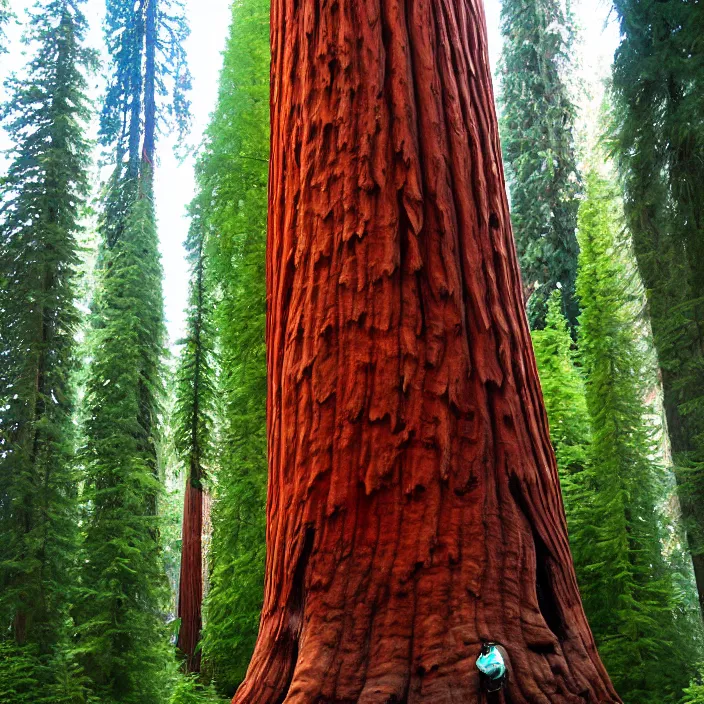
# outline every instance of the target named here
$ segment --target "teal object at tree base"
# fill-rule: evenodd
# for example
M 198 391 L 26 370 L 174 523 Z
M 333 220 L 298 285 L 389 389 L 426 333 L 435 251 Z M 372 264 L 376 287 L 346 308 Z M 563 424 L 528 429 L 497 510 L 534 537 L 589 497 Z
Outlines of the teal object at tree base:
M 507 668 L 505 659 L 497 645 L 489 644 L 484 645 L 481 653 L 476 663 L 478 669 L 488 680 L 487 686 L 490 691 L 496 691 L 502 687 L 507 674 Z

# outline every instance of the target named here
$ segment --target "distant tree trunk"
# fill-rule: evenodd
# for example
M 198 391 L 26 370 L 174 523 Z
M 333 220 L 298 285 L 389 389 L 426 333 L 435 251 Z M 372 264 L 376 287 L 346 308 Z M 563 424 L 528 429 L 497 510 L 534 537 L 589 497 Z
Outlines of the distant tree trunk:
M 197 308 L 193 339 L 195 350 L 193 382 L 191 401 L 192 405 L 189 452 L 189 469 L 185 492 L 182 527 L 182 542 L 178 610 L 180 624 L 177 647 L 186 656 L 185 667 L 186 672 L 200 672 L 201 656 L 198 646 L 202 628 L 203 576 L 203 552 L 202 548 L 204 493 L 202 483 L 204 471 L 201 462 L 201 439 L 199 433 L 201 386 L 200 372 L 203 364 L 201 335 L 203 323 L 204 297 L 204 277 L 202 244 L 201 240 L 195 279 L 195 291 Z
M 272 137 L 268 255 L 268 432 L 270 469 L 266 590 L 259 639 L 246 679 L 234 699 L 237 704 L 362 704 L 481 702 L 572 704 L 619 702 L 597 653 L 582 607 L 570 554 L 556 468 L 527 325 L 505 191 L 489 67 L 484 14 L 480 0 L 342 0 L 335 2 L 275 0 L 272 6 Z M 505 692 L 483 696 L 476 660 L 485 641 L 505 645 L 511 674 Z
M 145 104 L 144 133 L 142 156 L 142 161 L 147 164 L 150 172 L 154 170 L 154 165 L 156 134 L 156 53 L 158 40 L 157 19 L 157 0 L 146 0 L 145 33 L 146 40 L 145 47 L 145 65 L 144 98 Z
M 197 648 L 199 642 L 202 625 L 203 575 L 202 566 L 202 541 L 204 496 L 202 486 L 189 480 L 186 486 L 183 519 L 181 565 L 179 590 L 178 613 L 180 624 L 177 647 L 185 656 L 185 670 L 192 673 L 200 671 L 201 655 Z
M 124 118 L 128 123 L 128 141 L 127 145 L 129 165 L 128 174 L 131 179 L 135 179 L 139 176 L 140 156 L 140 139 L 142 131 L 142 101 L 144 86 L 144 77 L 142 71 L 141 57 L 142 52 L 133 52 L 128 69 L 130 73 L 128 84 L 130 88 L 130 102 Z M 134 42 L 134 46 L 141 48 L 145 39 L 145 25 L 141 20 L 144 10 L 144 4 L 149 0 L 140 0 L 139 4 L 135 6 L 135 14 L 141 19 L 128 23 L 122 31 L 129 32 Z M 122 145 L 118 145 L 118 165 L 122 159 Z M 154 45 L 151 40 L 149 45 Z
M 202 616 L 204 559 L 202 541 L 203 537 L 205 496 L 203 485 L 205 474 L 204 462 L 209 454 L 213 390 L 210 366 L 212 360 L 207 313 L 210 300 L 206 290 L 204 235 L 199 214 L 196 208 L 192 213 L 192 224 L 186 244 L 187 251 L 194 264 L 190 286 L 189 304 L 190 312 L 187 323 L 187 334 L 176 380 L 176 447 L 188 467 L 182 526 L 182 545 L 178 613 L 180 622 L 177 647 L 185 657 L 185 671 L 200 672 L 201 656 L 198 650 L 202 626 Z

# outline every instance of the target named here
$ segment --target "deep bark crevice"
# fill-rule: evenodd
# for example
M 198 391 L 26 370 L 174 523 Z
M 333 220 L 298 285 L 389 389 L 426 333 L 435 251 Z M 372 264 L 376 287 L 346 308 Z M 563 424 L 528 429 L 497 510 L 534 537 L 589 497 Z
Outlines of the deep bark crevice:
M 305 593 L 306 571 L 311 554 L 312 554 L 315 540 L 315 529 L 308 526 L 305 530 L 301 551 L 293 576 L 290 599 L 289 631 L 292 635 L 295 642 L 297 642 L 303 625 L 303 621 L 305 600 Z
M 551 559 L 550 552 L 533 524 L 531 523 L 531 532 L 535 558 L 535 587 L 538 606 L 541 614 L 546 624 L 559 643 L 564 641 L 567 636 L 563 619 L 549 569 Z M 510 492 L 518 508 L 525 516 L 527 521 L 531 522 L 531 515 L 517 476 L 512 476 L 509 482 Z M 554 643 L 533 642 L 528 645 L 533 652 L 541 654 L 550 654 L 556 652 Z
M 293 576 L 290 600 L 290 610 L 287 629 L 282 633 L 275 647 L 279 652 L 283 653 L 283 657 L 287 662 L 285 668 L 286 676 L 282 686 L 280 697 L 276 700 L 276 704 L 283 704 L 287 698 L 292 684 L 300 652 L 299 641 L 303 624 L 305 600 L 305 587 L 307 566 L 315 544 L 315 528 L 307 527 L 304 534 L 303 543 Z
M 538 535 L 534 532 L 534 540 L 536 547 L 536 592 L 540 611 L 548 627 L 559 641 L 565 640 L 566 636 L 564 624 L 549 574 L 548 567 L 549 556 L 547 550 Z M 548 653 L 555 652 L 554 644 L 540 646 L 532 645 L 534 652 Z

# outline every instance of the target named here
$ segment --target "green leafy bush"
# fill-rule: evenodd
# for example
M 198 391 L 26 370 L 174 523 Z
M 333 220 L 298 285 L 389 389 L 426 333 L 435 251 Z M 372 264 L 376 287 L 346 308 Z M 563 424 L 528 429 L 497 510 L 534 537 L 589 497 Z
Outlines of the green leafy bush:
M 180 676 L 176 681 L 169 704 L 219 704 L 224 701 L 216 696 L 214 689 L 210 686 L 204 686 L 198 682 L 197 678 L 193 676 Z
M 18 646 L 11 642 L 0 642 L 0 704 L 97 704 L 96 700 L 90 698 L 85 687 L 86 679 L 71 654 L 68 647 L 58 648 L 55 655 L 42 655 L 36 646 Z
M 704 704 L 704 684 L 698 683 L 693 683 L 690 687 L 686 689 L 684 693 L 685 695 L 682 701 L 682 704 Z

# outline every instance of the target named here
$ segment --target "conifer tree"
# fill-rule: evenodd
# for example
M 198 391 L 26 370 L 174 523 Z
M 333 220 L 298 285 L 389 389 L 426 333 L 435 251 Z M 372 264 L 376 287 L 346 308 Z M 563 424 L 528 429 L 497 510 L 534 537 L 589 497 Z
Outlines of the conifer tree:
M 13 144 L 8 172 L 1 184 L 0 231 L 0 526 L 0 640 L 11 640 L 12 647 L 1 656 L 10 670 L 3 673 L 4 687 L 14 688 L 15 701 L 39 701 L 42 696 L 60 700 L 55 688 L 58 665 L 69 634 L 69 606 L 75 587 L 78 514 L 72 417 L 74 398 L 72 379 L 78 318 L 76 303 L 78 248 L 76 239 L 87 194 L 90 147 L 85 135 L 90 112 L 86 96 L 86 72 L 94 66 L 95 57 L 84 45 L 86 22 L 79 3 L 72 0 L 40 0 L 29 15 L 27 43 L 35 49 L 23 73 L 9 82 L 10 96 L 4 110 L 7 131 Z M 18 681 L 10 677 L 23 672 Z
M 266 455 L 265 414 L 266 409 L 265 310 L 265 262 L 269 133 L 269 7 L 267 0 L 244 0 L 233 4 L 232 22 L 221 75 L 219 98 L 200 165 L 198 178 L 208 231 L 208 261 L 218 300 L 215 314 L 221 372 L 218 382 L 220 432 L 214 507 L 210 589 L 207 601 L 203 649 L 209 671 L 213 674 L 220 690 L 231 695 L 244 676 L 255 642 L 263 596 L 265 543 Z
M 587 410 L 584 380 L 576 362 L 572 339 L 568 322 L 563 313 L 563 301 L 561 292 L 557 289 L 549 297 L 545 329 L 532 331 L 533 342 L 550 428 L 551 439 L 554 447 L 564 496 L 570 535 L 577 529 L 573 514 L 579 500 L 578 494 L 583 472 L 587 469 L 591 436 L 589 415 Z M 581 565 L 576 563 L 577 575 L 581 578 Z
M 629 248 L 623 239 L 617 194 L 610 182 L 592 171 L 587 177 L 587 197 L 579 212 L 580 263 L 577 288 L 582 310 L 579 331 L 580 350 L 586 376 L 586 399 L 593 432 L 587 471 L 582 474 L 573 514 L 577 528 L 571 537 L 576 562 L 581 568 L 581 589 L 586 610 L 602 657 L 625 704 L 661 704 L 678 701 L 695 665 L 697 653 L 691 638 L 687 639 L 674 588 L 674 575 L 662 555 L 663 519 L 658 502 L 665 493 L 663 469 L 655 462 L 654 438 L 645 418 L 648 412 L 644 402 L 647 376 L 638 342 L 634 306 L 638 294 L 624 254 Z
M 153 200 L 153 174 L 156 161 L 157 113 L 173 112 L 178 127 L 186 125 L 184 90 L 188 85 L 182 42 L 187 32 L 178 2 L 137 0 L 136 4 L 107 0 L 106 36 L 114 70 L 102 111 L 101 141 L 114 155 L 115 167 L 108 186 L 101 226 L 101 248 L 95 296 L 91 356 L 84 407 L 86 531 L 82 573 L 82 597 L 76 609 L 80 627 L 80 653 L 93 694 L 103 701 L 125 704 L 152 704 L 166 699 L 169 652 L 164 620 L 167 586 L 160 554 L 157 503 L 161 485 L 157 464 L 164 336 L 161 270 Z
M 701 43 L 704 9 L 702 2 L 639 2 L 635 0 L 617 0 L 613 3 L 620 17 L 622 41 L 616 55 L 613 79 L 615 102 L 615 148 L 624 185 L 626 211 L 639 269 L 647 291 L 652 328 L 661 371 L 669 436 L 680 490 L 680 501 L 693 560 L 701 606 L 704 610 L 704 349 L 702 325 L 704 318 L 704 164 L 700 156 L 704 151 L 704 50 Z
M 573 60 L 574 25 L 569 1 L 560 0 L 503 0 L 502 17 L 503 48 L 499 99 L 502 145 L 511 197 L 512 218 L 532 329 L 544 327 L 548 299 L 558 283 L 562 286 L 563 311 L 573 327 L 577 324 L 578 308 L 574 294 L 578 252 L 576 236 L 577 196 L 580 187 L 574 137 L 576 110 L 569 93 L 568 82 Z
M 161 486 L 156 470 L 156 439 L 162 341 L 161 269 L 151 199 L 145 196 L 136 201 L 117 244 L 105 253 L 95 305 L 100 312 L 100 327 L 93 331 L 92 348 L 94 352 L 84 402 L 86 444 L 83 453 L 87 476 L 86 499 L 89 503 L 82 575 L 82 598 L 77 611 L 81 632 L 82 662 L 95 694 L 105 701 L 132 704 L 163 701 L 168 652 L 163 616 L 167 595 L 167 586 L 159 551 L 156 500 Z
M 186 470 L 186 484 L 182 528 L 182 540 L 178 611 L 180 625 L 177 646 L 186 657 L 185 669 L 189 672 L 199 672 L 201 655 L 198 647 L 202 625 L 203 579 L 203 548 L 202 544 L 204 499 L 204 483 L 206 479 L 206 469 L 213 456 L 212 432 L 215 403 L 215 361 L 212 319 L 212 298 L 210 294 L 205 249 L 205 224 L 201 207 L 197 199 L 191 209 L 192 222 L 186 246 L 191 266 L 191 276 L 186 337 L 183 344 L 176 380 L 175 445 Z

